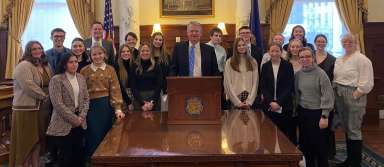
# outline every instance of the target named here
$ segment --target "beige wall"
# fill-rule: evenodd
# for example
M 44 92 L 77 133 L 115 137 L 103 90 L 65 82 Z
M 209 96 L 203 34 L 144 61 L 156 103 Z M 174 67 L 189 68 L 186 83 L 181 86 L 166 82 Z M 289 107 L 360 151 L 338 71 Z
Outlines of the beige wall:
M 172 18 L 160 18 L 159 13 L 159 0 L 140 0 L 140 25 L 151 25 L 155 23 L 166 24 L 185 24 L 192 20 L 197 20 L 204 24 L 209 24 L 221 22 L 235 24 L 235 18 L 236 0 L 215 0 L 215 8 L 216 12 L 214 17 L 198 18 L 178 18 L 180 19 Z M 384 5 L 384 0 L 368 0 L 368 22 L 384 22 L 384 10 L 381 9 Z M 265 17 L 266 7 L 270 0 L 259 0 L 260 14 L 260 19 L 263 24 L 265 21 Z M 114 19 L 114 24 L 119 26 L 119 10 L 118 6 L 119 0 L 112 0 L 113 11 Z M 98 21 L 103 21 L 104 4 L 104 0 L 99 0 L 96 15 Z
M 384 1 L 382 0 L 368 0 L 368 22 L 384 22 L 384 9 L 383 11 Z
M 160 0 L 140 0 L 139 17 L 140 15 L 140 25 L 151 25 L 155 23 L 166 24 L 185 24 L 193 20 L 197 20 L 203 24 L 214 24 L 220 22 L 235 24 L 236 22 L 235 17 L 236 9 L 236 5 L 237 1 L 245 1 L 243 0 L 215 0 L 215 16 L 211 17 L 202 17 L 180 18 L 160 18 Z M 114 20 L 114 24 L 119 26 L 119 4 L 120 0 L 112 0 L 112 8 Z M 104 0 L 99 0 L 97 7 L 96 17 L 98 21 L 103 21 L 104 4 Z M 264 22 L 265 11 L 264 6 L 264 1 L 268 0 L 259 0 L 261 22 Z
M 185 24 L 193 20 L 197 20 L 203 24 L 208 24 L 222 22 L 235 24 L 235 18 L 236 0 L 215 0 L 215 16 L 211 17 L 201 17 L 179 18 L 160 18 L 160 0 L 141 0 L 140 3 L 139 13 L 140 19 L 140 25 L 151 25 L 155 23 L 166 24 Z M 114 20 L 114 25 L 119 25 L 119 5 L 118 7 L 119 0 L 112 0 L 112 8 Z M 98 21 L 103 21 L 104 4 L 103 0 L 98 1 L 98 5 L 97 12 L 96 16 Z

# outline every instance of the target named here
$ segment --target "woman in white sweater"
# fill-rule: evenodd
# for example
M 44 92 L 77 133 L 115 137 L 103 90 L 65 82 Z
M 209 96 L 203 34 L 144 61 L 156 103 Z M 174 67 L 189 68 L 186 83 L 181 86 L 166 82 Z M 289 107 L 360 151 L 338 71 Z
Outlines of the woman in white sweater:
M 246 109 L 250 109 L 257 95 L 258 81 L 258 66 L 255 59 L 250 56 L 248 52 L 248 48 L 245 42 L 241 39 L 237 38 L 234 43 L 234 47 L 233 56 L 227 60 L 224 71 L 224 85 L 225 93 L 232 103 L 233 107 L 237 108 Z

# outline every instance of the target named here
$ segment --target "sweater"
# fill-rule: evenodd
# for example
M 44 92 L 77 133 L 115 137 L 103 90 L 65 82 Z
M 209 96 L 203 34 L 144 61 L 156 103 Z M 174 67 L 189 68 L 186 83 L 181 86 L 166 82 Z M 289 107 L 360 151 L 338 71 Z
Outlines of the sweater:
M 109 96 L 111 106 L 116 110 L 121 110 L 122 105 L 123 103 L 120 86 L 116 73 L 113 67 L 109 65 L 106 65 L 105 69 L 98 68 L 95 72 L 91 67 L 93 65 L 91 64 L 83 68 L 80 72 L 84 77 L 85 77 L 89 94 L 90 99 L 94 99 Z
M 44 92 L 42 88 L 43 87 L 43 83 L 42 77 L 37 67 L 32 64 L 31 62 L 24 60 L 17 65 L 13 74 L 14 82 L 14 95 L 12 107 L 14 111 L 31 110 L 39 110 L 39 105 L 41 101 L 49 97 L 49 95 Z M 43 66 L 47 72 L 50 77 L 52 73 L 48 66 Z
M 134 96 L 135 101 L 136 100 L 142 104 L 144 104 L 144 100 L 152 100 L 155 102 L 159 99 L 161 88 L 162 88 L 163 80 L 162 72 L 159 65 L 157 64 L 156 64 L 154 69 L 149 71 L 148 70 L 151 64 L 150 60 L 144 61 L 146 60 L 142 60 L 141 64 L 143 68 L 143 72 L 142 75 L 138 74 L 136 70 L 138 66 L 135 64 L 131 66 L 130 73 L 131 74 L 130 83 L 131 89 Z M 143 99 L 143 98 L 140 94 L 141 91 L 155 91 L 149 99 Z
M 302 69 L 296 73 L 295 78 L 295 97 L 296 103 L 304 108 L 309 109 L 322 109 L 322 115 L 328 116 L 330 111 L 334 108 L 334 95 L 330 80 L 325 72 L 315 64 L 312 68 Z
M 241 102 L 238 96 L 241 92 L 245 91 L 249 92 L 248 98 L 244 101 L 248 104 L 252 105 L 256 97 L 258 88 L 258 81 L 259 79 L 257 63 L 255 59 L 251 59 L 254 66 L 253 67 L 253 71 L 247 71 L 246 68 L 245 60 L 241 60 L 239 66 L 239 68 L 240 72 L 236 71 L 232 68 L 230 64 L 231 58 L 227 60 L 224 71 L 224 87 L 226 95 L 228 96 L 230 100 L 235 106 L 240 106 Z

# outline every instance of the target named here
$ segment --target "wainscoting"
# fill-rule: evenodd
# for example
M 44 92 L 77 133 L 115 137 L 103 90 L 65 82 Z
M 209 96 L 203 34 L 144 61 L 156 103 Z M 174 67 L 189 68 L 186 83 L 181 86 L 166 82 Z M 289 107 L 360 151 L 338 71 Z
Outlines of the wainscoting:
M 13 88 L 12 86 L 0 85 L 0 166 L 3 162 L 8 161 L 10 139 L 11 121 L 12 110 L 11 110 L 13 95 Z
M 369 57 L 372 62 L 374 71 L 375 82 L 375 86 L 372 92 L 368 96 L 367 113 L 365 118 L 367 122 L 374 123 L 378 123 L 379 119 L 379 113 L 378 111 L 380 108 L 379 104 L 383 104 L 384 88 L 384 67 L 382 63 L 384 62 L 384 55 L 383 57 L 384 51 L 384 22 L 369 22 L 364 24 L 365 40 L 365 49 L 367 57 Z M 383 106 L 380 107 L 383 109 Z

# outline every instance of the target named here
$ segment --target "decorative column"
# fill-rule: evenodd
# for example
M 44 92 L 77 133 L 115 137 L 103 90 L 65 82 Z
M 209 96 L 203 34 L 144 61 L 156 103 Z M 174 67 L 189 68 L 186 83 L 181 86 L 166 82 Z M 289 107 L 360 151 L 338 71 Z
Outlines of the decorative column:
M 124 37 L 128 32 L 132 32 L 136 33 L 139 39 L 137 44 L 141 43 L 140 42 L 140 31 L 139 12 L 139 5 L 140 1 L 138 0 L 128 0 L 130 1 L 124 0 L 120 0 L 118 1 L 119 5 L 120 23 L 119 27 L 120 43 L 121 44 L 125 43 Z
M 249 22 L 251 10 L 251 0 L 237 0 L 236 9 L 236 36 L 238 36 L 238 32 L 237 31 L 240 27 L 245 25 L 249 25 Z

